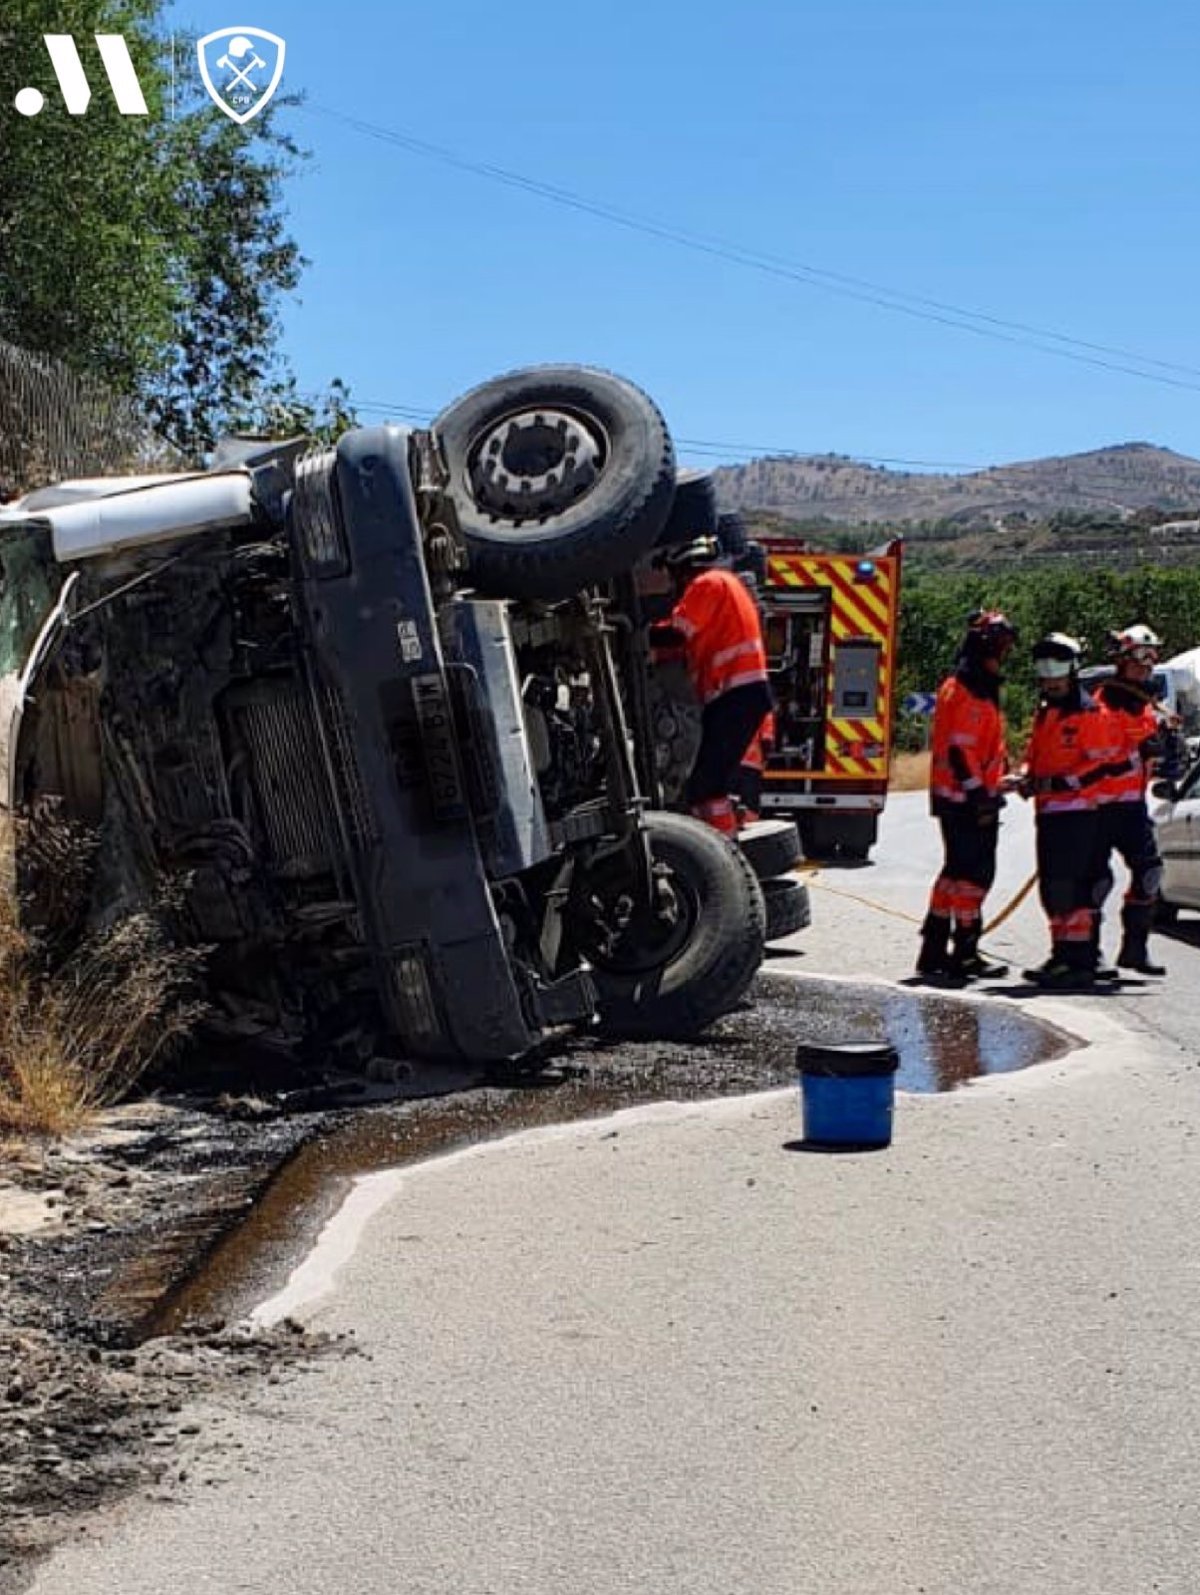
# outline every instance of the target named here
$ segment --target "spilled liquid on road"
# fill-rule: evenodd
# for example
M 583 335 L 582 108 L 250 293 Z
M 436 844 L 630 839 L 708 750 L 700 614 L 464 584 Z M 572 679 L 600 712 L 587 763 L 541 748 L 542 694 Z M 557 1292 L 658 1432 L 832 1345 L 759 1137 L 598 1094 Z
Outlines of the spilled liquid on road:
M 739 1095 L 791 1083 L 797 1044 L 889 1041 L 900 1053 L 899 1088 L 917 1092 L 949 1091 L 978 1076 L 1012 1071 L 1061 1056 L 1076 1045 L 1074 1038 L 1002 1004 L 969 1002 L 893 989 L 766 974 L 758 979 L 754 1004 L 718 1023 L 702 1040 L 687 1043 L 574 1041 L 546 1074 L 436 1097 L 350 1111 L 339 1125 L 303 1147 L 281 1171 L 264 1198 L 216 1250 L 198 1277 L 174 1296 L 149 1328 L 150 1334 L 173 1333 L 190 1320 L 242 1315 L 282 1280 L 340 1204 L 353 1177 L 380 1169 L 414 1164 L 472 1144 L 534 1127 L 597 1117 L 644 1103 Z

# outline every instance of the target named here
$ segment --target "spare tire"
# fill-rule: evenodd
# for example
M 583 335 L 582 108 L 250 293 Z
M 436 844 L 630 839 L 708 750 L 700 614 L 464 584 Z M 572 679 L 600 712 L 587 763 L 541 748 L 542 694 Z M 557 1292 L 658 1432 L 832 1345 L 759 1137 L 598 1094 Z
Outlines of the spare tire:
M 633 384 L 608 372 L 565 364 L 517 371 L 483 384 L 455 401 L 433 421 L 450 473 L 450 492 L 468 550 L 471 580 L 481 590 L 505 597 L 559 600 L 629 569 L 654 545 L 671 509 L 674 493 L 674 453 L 665 421 L 651 399 Z
M 811 914 L 807 885 L 794 876 L 780 876 L 760 882 L 766 906 L 766 925 L 765 940 L 769 944 L 808 927 L 811 922 Z
M 636 892 L 626 854 L 611 854 L 578 876 L 565 917 L 572 948 L 588 960 L 597 990 L 600 1025 L 608 1033 L 637 1038 L 690 1037 L 735 1006 L 747 990 L 764 957 L 765 903 L 757 882 L 745 860 L 717 831 L 691 818 L 657 810 L 647 815 L 652 857 L 669 892 L 674 916 L 664 920 L 643 908 L 624 915 L 608 913 Z M 616 935 L 598 935 L 604 917 L 620 926 Z
M 754 821 L 742 827 L 736 834 L 736 842 L 760 881 L 786 874 L 803 861 L 803 849 L 795 821 L 770 819 Z

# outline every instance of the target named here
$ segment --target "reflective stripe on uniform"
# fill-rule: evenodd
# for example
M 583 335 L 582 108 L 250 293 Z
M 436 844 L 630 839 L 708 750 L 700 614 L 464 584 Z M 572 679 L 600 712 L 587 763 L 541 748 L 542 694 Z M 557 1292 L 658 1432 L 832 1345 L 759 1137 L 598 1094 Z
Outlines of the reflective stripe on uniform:
M 767 671 L 760 669 L 756 669 L 723 678 L 720 683 L 704 697 L 703 702 L 708 703 L 739 686 L 768 681 Z
M 742 580 L 729 570 L 708 568 L 692 579 L 672 613 L 671 623 L 687 640 L 687 665 L 700 702 L 708 703 L 734 687 L 767 679 L 767 662 L 759 610 Z
M 1052 940 L 1058 942 L 1089 942 L 1092 938 L 1095 920 L 1095 912 L 1087 908 L 1080 908 L 1067 913 L 1048 916 Z

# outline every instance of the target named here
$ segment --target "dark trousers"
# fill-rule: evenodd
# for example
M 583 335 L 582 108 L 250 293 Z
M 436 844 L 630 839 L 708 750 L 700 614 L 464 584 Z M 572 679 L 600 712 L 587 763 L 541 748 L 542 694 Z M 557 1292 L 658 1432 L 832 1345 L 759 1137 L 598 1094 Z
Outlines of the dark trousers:
M 942 875 L 952 880 L 967 882 L 987 892 L 995 881 L 999 822 L 999 814 L 992 814 L 983 823 L 965 804 L 962 812 L 944 812 L 938 815 L 944 853 Z
M 932 886 L 928 911 L 934 920 L 953 921 L 960 932 L 978 932 L 984 900 L 995 878 L 999 822 L 998 808 L 982 815 L 969 806 L 943 803 L 936 811 L 942 838 L 944 857 L 942 869 Z
M 1154 826 L 1144 801 L 1117 802 L 1102 806 L 1099 811 L 1101 864 L 1098 885 L 1100 903 L 1112 889 L 1111 855 L 1115 850 L 1128 868 L 1130 879 L 1125 901 L 1130 904 L 1149 906 L 1156 901 L 1161 887 L 1163 866 L 1158 849 Z
M 690 806 L 725 798 L 736 789 L 738 771 L 743 757 L 773 703 L 770 687 L 765 680 L 738 686 L 714 699 L 703 708 L 700 744 L 686 790 L 686 799 Z
M 1094 810 L 1039 813 L 1036 821 L 1039 894 L 1055 942 L 1086 943 L 1092 941 L 1098 921 L 1098 906 L 1102 899 L 1100 887 L 1104 867 L 1100 812 Z
M 760 809 L 764 780 L 762 768 L 740 763 L 730 790 L 748 810 L 758 814 Z

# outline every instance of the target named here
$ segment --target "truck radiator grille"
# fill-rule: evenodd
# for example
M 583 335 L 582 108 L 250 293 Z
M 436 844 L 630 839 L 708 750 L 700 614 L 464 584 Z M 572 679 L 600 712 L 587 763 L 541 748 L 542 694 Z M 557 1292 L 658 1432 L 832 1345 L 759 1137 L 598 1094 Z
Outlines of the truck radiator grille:
M 324 712 L 323 716 L 329 739 L 335 784 L 354 843 L 362 851 L 378 839 L 378 832 L 370 808 L 355 751 L 345 704 L 339 691 L 327 684 L 321 688 Z
M 335 851 L 327 789 L 321 774 L 322 765 L 306 699 L 298 683 L 257 690 L 231 705 L 231 716 L 240 744 L 248 750 L 253 768 L 253 780 L 272 865 L 290 874 L 308 874 L 328 870 Z

